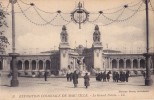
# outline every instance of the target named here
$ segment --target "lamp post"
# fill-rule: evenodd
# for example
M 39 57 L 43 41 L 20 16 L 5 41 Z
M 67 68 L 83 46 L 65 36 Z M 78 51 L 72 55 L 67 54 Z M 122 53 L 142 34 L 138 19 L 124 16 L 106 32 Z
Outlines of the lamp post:
M 9 1 L 12 5 L 12 53 L 8 53 L 10 54 L 8 55 L 12 57 L 11 65 L 12 69 L 12 74 L 11 87 L 17 87 L 19 84 L 19 82 L 17 78 L 18 76 L 17 61 L 17 59 L 16 59 L 19 54 L 15 52 L 15 17 L 14 8 L 14 4 L 18 1 L 16 0 L 9 0 Z
M 151 74 L 150 67 L 150 60 L 149 47 L 149 21 L 148 17 L 149 19 L 148 10 L 148 6 L 149 0 L 145 0 L 146 10 L 146 53 L 144 55 L 146 59 L 146 75 L 145 82 L 145 86 L 151 86 L 152 84 Z

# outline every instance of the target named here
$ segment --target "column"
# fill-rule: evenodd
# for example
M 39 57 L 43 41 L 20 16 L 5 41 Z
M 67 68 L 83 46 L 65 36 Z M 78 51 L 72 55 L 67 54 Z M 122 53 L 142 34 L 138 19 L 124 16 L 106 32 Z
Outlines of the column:
M 47 70 L 46 67 L 46 63 L 47 62 L 43 61 L 43 70 Z
M 124 69 L 126 69 L 126 59 L 124 59 Z
M 39 64 L 37 59 L 36 62 L 36 70 L 39 71 Z
M 29 70 L 32 71 L 32 61 L 31 60 L 27 60 L 29 61 Z
M 110 61 L 110 67 L 112 70 L 112 58 Z
M 25 73 L 25 61 L 22 61 L 23 65 L 23 69 Z
M 110 63 L 111 59 L 109 57 L 108 61 L 109 60 L 108 64 L 109 62 L 109 69 L 111 69 L 111 61 Z
M 140 69 L 140 59 L 136 60 L 138 61 L 138 68 L 136 69 Z
M 116 59 L 117 63 L 117 68 L 119 71 L 119 59 Z
M 131 69 L 133 69 L 133 59 L 131 59 Z

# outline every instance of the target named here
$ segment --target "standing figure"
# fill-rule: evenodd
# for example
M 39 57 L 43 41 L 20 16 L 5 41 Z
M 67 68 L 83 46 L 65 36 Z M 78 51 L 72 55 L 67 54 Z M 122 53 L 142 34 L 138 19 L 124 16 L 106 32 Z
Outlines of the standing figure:
M 101 81 L 102 80 L 101 73 L 98 73 L 96 76 L 96 80 L 99 81 Z
M 84 84 L 86 87 L 87 89 L 88 87 L 89 85 L 90 87 L 90 82 L 89 84 L 90 79 L 88 73 L 86 73 L 84 77 Z
M 45 81 L 47 81 L 47 71 L 45 71 L 44 76 Z
M 107 78 L 106 72 L 104 72 L 103 75 L 103 82 L 106 82 L 106 78 Z
M 122 82 L 125 82 L 126 76 L 125 72 L 123 72 L 122 75 Z
M 124 72 L 120 72 L 120 79 L 119 79 L 122 83 L 123 73 Z
M 109 83 L 110 77 L 110 72 L 108 72 L 107 75 L 107 80 Z
M 113 82 L 116 82 L 116 72 L 114 71 L 112 76 L 113 78 Z
M 68 82 L 69 80 L 69 75 L 70 77 L 69 73 L 66 74 L 67 80 Z
M 70 79 L 71 82 L 72 80 L 72 74 L 74 73 L 71 72 L 69 77 Z
M 74 87 L 77 87 L 78 81 L 78 73 L 77 75 L 76 71 L 74 71 L 73 75 L 72 75 Z
M 119 78 L 119 73 L 117 71 L 115 75 L 116 82 L 118 82 Z
M 125 75 L 125 79 L 127 83 L 128 81 L 129 75 L 129 71 L 127 71 Z

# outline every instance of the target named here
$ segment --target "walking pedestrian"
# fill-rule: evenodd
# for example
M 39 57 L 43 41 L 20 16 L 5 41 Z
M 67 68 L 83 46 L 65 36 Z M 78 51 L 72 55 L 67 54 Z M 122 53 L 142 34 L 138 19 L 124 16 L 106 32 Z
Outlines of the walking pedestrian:
M 72 76 L 73 80 L 74 88 L 76 88 L 78 83 L 78 75 L 76 71 L 75 70 Z
M 86 73 L 84 77 L 84 84 L 86 87 L 87 89 L 88 87 L 89 85 L 90 87 L 90 82 L 89 84 L 90 79 L 88 73 Z
M 47 71 L 44 72 L 44 78 L 46 82 L 47 80 Z

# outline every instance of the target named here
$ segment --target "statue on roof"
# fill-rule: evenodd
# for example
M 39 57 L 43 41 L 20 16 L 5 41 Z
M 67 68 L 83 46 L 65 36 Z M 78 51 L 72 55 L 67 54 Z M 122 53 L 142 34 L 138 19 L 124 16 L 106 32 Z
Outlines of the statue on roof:
M 65 25 L 62 27 L 62 31 L 60 35 L 61 35 L 61 42 L 68 42 L 68 35 L 66 30 L 66 26 Z
M 101 36 L 98 25 L 96 25 L 95 28 L 95 32 L 93 34 L 93 41 L 96 42 L 100 42 L 100 36 Z

